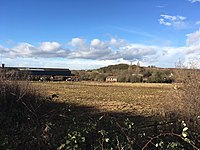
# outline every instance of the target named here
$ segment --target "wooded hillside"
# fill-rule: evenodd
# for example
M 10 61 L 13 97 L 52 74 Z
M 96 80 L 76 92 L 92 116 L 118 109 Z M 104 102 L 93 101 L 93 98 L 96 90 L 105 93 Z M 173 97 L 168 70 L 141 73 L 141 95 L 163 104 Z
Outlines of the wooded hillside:
M 131 83 L 138 82 L 157 83 L 170 83 L 174 81 L 174 77 L 176 69 L 160 68 L 154 67 L 156 66 L 143 67 L 138 65 L 118 64 L 116 65 L 112 65 L 93 70 L 84 70 L 74 71 L 74 73 L 78 76 L 80 80 L 93 81 L 105 81 L 107 76 L 113 76 L 117 78 L 118 82 L 133 82 Z

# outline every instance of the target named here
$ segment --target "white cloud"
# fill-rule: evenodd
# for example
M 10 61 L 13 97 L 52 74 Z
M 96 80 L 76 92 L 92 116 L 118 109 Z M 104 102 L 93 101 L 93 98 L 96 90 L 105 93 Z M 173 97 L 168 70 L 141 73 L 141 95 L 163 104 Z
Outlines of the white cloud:
M 122 46 L 125 46 L 126 45 L 126 41 L 123 39 L 121 39 L 111 38 L 109 42 L 107 43 L 114 48 L 118 48 Z
M 200 56 L 200 27 L 199 30 L 196 31 L 192 33 L 187 35 L 187 38 L 186 43 L 188 47 L 187 48 L 186 53 L 190 55 L 194 55 L 198 56 L 196 55 Z
M 200 43 L 198 44 L 187 47 L 186 52 L 186 54 L 195 56 L 196 54 L 196 56 L 199 55 L 200 57 Z
M 69 44 L 72 46 L 83 46 L 85 44 L 85 40 L 80 38 L 73 38 Z
M 172 26 L 172 23 L 168 22 L 166 22 L 162 17 L 160 20 L 159 18 L 159 23 L 162 25 L 168 26 Z
M 99 46 L 101 43 L 102 42 L 98 39 L 93 39 L 91 42 L 91 46 Z
M 9 52 L 10 56 L 14 58 L 19 56 L 20 57 L 29 57 L 33 55 L 31 54 L 35 51 L 37 51 L 37 49 L 32 45 L 28 43 L 21 43 L 16 46 L 12 48 L 11 48 Z
M 117 42 L 118 41 L 114 38 L 111 38 L 110 43 L 111 45 L 115 45 Z
M 85 43 L 80 46 L 78 43 L 78 45 L 74 45 L 73 50 L 69 55 L 70 58 L 78 58 L 91 59 L 95 59 L 99 60 L 104 58 L 105 56 L 110 54 L 111 52 L 112 54 L 112 49 L 109 48 L 109 46 L 108 42 L 105 42 L 98 39 L 94 39 L 92 40 L 91 40 L 90 44 L 87 44 Z M 80 40 L 81 42 L 81 39 Z
M 199 2 L 200 2 L 200 0 L 187 0 L 192 3 Z
M 155 55 L 157 51 L 157 47 L 148 45 L 129 43 L 122 39 L 111 38 L 111 39 L 106 41 L 102 41 L 99 39 L 93 39 L 90 43 L 86 43 L 84 39 L 78 38 L 73 38 L 70 43 L 72 47 L 70 49 L 68 48 L 62 48 L 61 44 L 57 42 L 42 42 L 39 46 L 35 46 L 28 43 L 21 43 L 16 46 L 12 48 L 7 48 L 7 49 L 2 46 L 0 47 L 0 51 L 5 54 L 7 58 L 21 58 L 19 57 L 26 58 L 24 57 L 31 58 L 43 58 L 47 57 L 58 58 L 72 58 L 99 60 L 111 60 L 115 59 L 134 60 L 141 60 L 145 57 L 152 55 Z
M 188 46 L 189 45 L 190 46 L 191 45 L 195 45 L 200 44 L 200 27 L 199 30 L 196 31 L 190 34 L 187 34 L 187 38 L 188 37 L 186 42 Z
M 160 15 L 161 18 L 158 20 L 161 25 L 170 26 L 172 26 L 176 28 L 177 29 L 182 29 L 187 28 L 188 25 L 187 24 L 185 21 L 186 19 L 186 17 L 177 15 L 178 16 L 172 16 L 164 14 L 165 15 Z
M 97 38 L 93 39 L 87 43 L 86 40 L 79 38 L 75 38 L 70 41 L 71 46 L 63 48 L 63 45 L 57 42 L 42 42 L 37 46 L 27 43 L 21 43 L 11 48 L 6 48 L 0 45 L 0 53 L 4 55 L 8 62 L 13 65 L 13 58 L 17 61 L 19 65 L 27 66 L 34 65 L 39 60 L 40 66 L 49 67 L 63 67 L 67 63 L 70 68 L 82 69 L 91 68 L 96 68 L 111 64 L 122 63 L 127 63 L 130 61 L 139 61 L 143 64 L 148 65 L 155 65 L 165 67 L 173 67 L 175 62 L 180 58 L 183 59 L 187 59 L 195 56 L 200 58 L 200 28 L 194 32 L 187 35 L 186 45 L 179 47 L 173 47 L 171 46 L 165 47 L 153 45 L 149 45 L 134 43 L 130 43 L 122 39 L 112 38 L 108 40 L 101 40 Z M 76 62 L 80 66 L 76 68 Z M 173 19 L 173 17 L 168 17 Z M 24 61 L 25 62 L 19 62 Z
M 55 42 L 42 42 L 40 45 L 40 49 L 47 52 L 59 50 L 57 49 L 60 49 L 61 45 L 59 43 Z
M 3 60 L 6 66 L 9 67 L 35 67 L 60 68 L 70 68 L 71 70 L 75 70 L 75 69 L 79 70 L 84 69 L 94 69 L 106 66 L 111 65 L 122 63 L 126 63 L 129 64 L 130 62 L 126 60 L 122 59 L 110 60 L 99 60 L 81 59 L 68 59 L 66 58 L 62 59 L 44 58 L 23 58 L 19 57 L 21 58 L 15 58 L 15 61 L 12 60 L 14 59 L 6 58 Z M 136 65 L 136 62 L 135 63 Z
M 156 54 L 158 49 L 157 48 L 156 46 L 149 46 L 138 44 L 130 44 L 128 42 L 126 46 L 119 47 L 119 50 L 114 53 L 111 57 L 111 59 L 113 58 L 117 59 L 122 58 L 126 60 L 142 60 L 144 57 L 154 55 Z
M 75 51 L 74 49 L 69 55 L 70 58 L 82 58 L 87 59 L 106 60 L 119 59 L 121 58 L 125 60 L 132 60 L 141 59 L 146 56 L 155 54 L 156 52 L 156 47 L 143 45 L 139 44 L 128 43 L 121 39 L 117 39 L 113 38 L 111 40 L 107 41 L 102 41 L 98 39 L 93 39 L 89 45 L 85 44 L 85 45 L 81 47 L 77 46 L 74 47 Z
M 0 52 L 5 54 L 6 56 L 6 57 L 10 58 L 25 57 L 30 57 L 28 58 L 35 57 L 66 57 L 68 55 L 69 51 L 68 49 L 62 49 L 60 44 L 56 42 L 43 42 L 37 47 L 28 43 L 20 43 L 12 48 L 5 48 L 0 46 Z

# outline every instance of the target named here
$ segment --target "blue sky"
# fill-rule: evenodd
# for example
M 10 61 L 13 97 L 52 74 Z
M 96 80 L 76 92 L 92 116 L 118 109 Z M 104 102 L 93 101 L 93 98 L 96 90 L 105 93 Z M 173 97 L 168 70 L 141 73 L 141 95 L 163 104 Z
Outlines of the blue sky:
M 180 59 L 185 62 L 192 60 L 199 60 L 200 56 L 200 18 L 199 14 L 200 6 L 200 0 L 107 0 L 0 0 L 0 48 L 1 62 L 9 66 L 42 67 L 54 67 L 76 69 L 92 69 L 108 65 L 121 63 L 140 62 L 143 66 L 154 65 L 161 67 L 174 67 L 176 62 Z

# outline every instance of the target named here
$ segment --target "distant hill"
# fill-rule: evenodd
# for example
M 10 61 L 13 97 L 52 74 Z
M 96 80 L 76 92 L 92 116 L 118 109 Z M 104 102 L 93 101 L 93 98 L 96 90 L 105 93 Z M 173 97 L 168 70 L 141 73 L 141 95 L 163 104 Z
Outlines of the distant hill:
M 117 64 L 115 65 L 111 65 L 97 69 L 97 71 L 102 72 L 110 72 L 114 70 L 126 70 L 130 67 L 129 66 L 128 64 Z
M 154 66 L 149 66 L 147 67 L 135 65 L 121 64 L 117 64 L 115 65 L 111 65 L 104 67 L 102 67 L 98 69 L 96 69 L 97 71 L 105 73 L 109 73 L 115 71 L 129 70 L 133 69 L 132 70 L 138 69 L 142 70 L 146 69 L 151 70 L 151 69 L 155 70 L 155 69 L 159 70 L 160 69 L 164 70 L 168 70 L 170 69 L 158 68 Z
M 80 81 L 81 80 L 88 81 L 105 81 L 108 76 L 113 76 L 118 79 L 116 80 L 119 82 L 140 82 L 159 83 L 169 83 L 173 82 L 173 69 L 170 69 L 158 68 L 154 66 L 145 67 L 137 65 L 119 64 L 115 64 L 117 65 L 111 65 L 97 69 L 93 70 L 87 70 L 74 71 L 75 75 L 79 76 Z
M 147 67 L 136 65 L 121 64 L 117 64 L 115 65 L 111 65 L 97 69 L 93 70 L 87 70 L 74 71 L 75 75 L 79 76 L 80 81 L 81 80 L 90 81 L 105 81 L 107 77 L 112 76 L 113 76 L 118 79 L 116 80 L 119 82 L 133 82 L 131 83 L 138 82 L 157 83 L 171 83 L 175 81 L 176 80 L 177 82 L 177 75 L 181 72 L 183 71 L 186 72 L 186 73 L 191 71 L 191 69 L 187 69 L 169 68 L 161 68 L 153 66 L 149 66 Z M 198 70 L 199 71 L 200 73 L 200 70 Z

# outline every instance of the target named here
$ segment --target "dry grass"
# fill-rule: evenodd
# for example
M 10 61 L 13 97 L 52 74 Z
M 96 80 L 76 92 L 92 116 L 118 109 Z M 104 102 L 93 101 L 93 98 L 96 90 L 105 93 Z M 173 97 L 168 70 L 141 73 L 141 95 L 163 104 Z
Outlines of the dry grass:
M 38 83 L 32 82 L 36 86 L 40 86 L 44 90 L 50 95 L 56 94 L 60 97 L 56 101 L 76 104 L 86 106 L 90 106 L 94 107 L 102 112 L 116 112 L 133 113 L 135 114 L 149 116 L 153 115 L 157 115 L 163 112 L 162 105 L 166 99 L 166 95 L 169 91 L 173 90 L 173 86 L 170 84 L 160 84 L 134 83 L 136 84 L 130 83 L 110 83 L 88 82 L 50 82 Z

